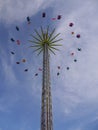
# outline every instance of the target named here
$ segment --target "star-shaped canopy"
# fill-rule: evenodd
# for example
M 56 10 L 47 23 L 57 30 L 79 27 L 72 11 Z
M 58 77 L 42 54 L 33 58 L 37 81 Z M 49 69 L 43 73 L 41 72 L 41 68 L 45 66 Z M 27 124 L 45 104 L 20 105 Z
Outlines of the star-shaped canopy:
M 41 26 L 40 30 L 40 34 L 36 29 L 34 31 L 36 32 L 36 36 L 35 36 L 31 34 L 31 36 L 32 36 L 34 40 L 30 40 L 28 41 L 32 43 L 35 44 L 29 47 L 37 48 L 33 51 L 38 51 L 38 55 L 43 51 L 45 43 L 46 44 L 48 45 L 48 49 L 54 54 L 55 54 L 54 51 L 55 50 L 60 50 L 55 47 L 57 46 L 61 46 L 61 44 L 56 44 L 56 42 L 58 42 L 62 40 L 63 39 L 55 39 L 61 34 L 59 33 L 55 35 L 54 32 L 55 34 L 55 27 L 50 33 L 49 29 L 49 25 L 45 31 Z

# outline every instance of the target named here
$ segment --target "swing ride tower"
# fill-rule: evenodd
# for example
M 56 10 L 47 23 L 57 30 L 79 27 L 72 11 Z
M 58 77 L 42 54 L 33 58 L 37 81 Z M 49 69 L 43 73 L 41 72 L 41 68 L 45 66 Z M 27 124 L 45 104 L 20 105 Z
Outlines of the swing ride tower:
M 35 51 L 38 51 L 38 56 L 42 51 L 43 53 L 43 67 L 42 84 L 42 91 L 41 108 L 41 126 L 40 130 L 53 130 L 53 123 L 52 106 L 52 97 L 51 92 L 50 75 L 50 54 L 48 53 L 53 52 L 51 53 L 55 54 L 54 50 L 59 50 L 55 47 L 58 46 L 62 46 L 59 44 L 55 44 L 58 42 L 62 40 L 63 39 L 57 39 L 57 38 L 60 34 L 61 33 L 55 34 L 55 30 L 54 28 L 51 32 L 49 29 L 49 26 L 48 26 L 45 31 L 41 26 L 40 32 L 39 33 L 36 29 L 35 31 L 36 35 L 31 35 L 33 38 L 33 40 L 29 40 L 33 45 L 29 46 L 35 48 L 34 52 Z

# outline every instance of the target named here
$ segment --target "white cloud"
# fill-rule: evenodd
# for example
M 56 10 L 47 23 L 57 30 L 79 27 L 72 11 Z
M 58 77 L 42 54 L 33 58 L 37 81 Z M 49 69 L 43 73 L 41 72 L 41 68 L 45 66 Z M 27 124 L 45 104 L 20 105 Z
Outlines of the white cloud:
M 59 63 L 61 66 L 61 76 L 62 77 L 58 78 L 58 84 L 55 83 L 56 81 L 55 75 L 57 70 L 54 69 L 53 75 L 52 78 L 54 77 L 54 81 L 53 82 L 54 84 L 53 89 L 54 99 L 59 101 L 61 105 L 60 106 L 62 111 L 68 115 L 69 114 L 73 112 L 79 105 L 83 103 L 92 104 L 97 102 L 98 94 L 97 82 L 98 74 L 98 64 L 97 60 L 96 60 L 98 56 L 97 39 L 97 33 L 98 35 L 97 28 L 96 28 L 98 19 L 96 15 L 97 10 L 95 7 L 95 3 L 92 1 L 87 1 L 80 7 L 80 6 L 76 9 L 74 3 L 74 7 L 73 11 L 72 11 L 67 14 L 65 9 L 62 4 L 62 8 L 58 7 L 58 8 L 62 9 L 59 11 L 62 12 L 62 18 L 58 25 L 57 32 L 61 32 L 61 38 L 63 38 L 62 45 L 63 43 L 63 47 L 61 47 L 61 52 L 57 52 L 57 56 L 52 56 L 51 62 L 52 68 L 56 68 Z M 34 4 L 33 3 L 34 8 L 30 7 L 33 5 L 31 3 L 32 1 L 28 1 L 28 5 L 26 7 L 27 8 L 26 13 L 22 11 L 21 11 L 23 7 L 24 9 L 26 4 L 26 0 L 24 3 L 19 2 L 16 3 L 16 7 L 15 8 L 17 7 L 21 13 L 18 18 L 19 11 L 16 15 L 16 18 L 14 17 L 15 13 L 15 12 L 12 13 L 12 17 L 18 20 L 23 17 L 25 17 L 25 16 L 21 14 L 27 14 L 26 15 L 30 13 L 32 15 L 38 11 L 40 9 L 42 9 L 43 1 L 40 1 L 39 4 L 35 1 L 33 1 Z M 76 59 L 77 57 L 78 61 L 76 64 L 73 62 L 73 58 L 71 58 L 69 52 L 71 52 L 72 51 L 76 51 Z M 73 38 L 70 34 L 70 33 L 73 29 L 75 32 L 75 36 L 78 31 L 81 35 L 81 39 L 76 39 L 73 35 Z M 40 92 L 38 87 L 34 87 L 33 90 L 33 94 L 38 95 L 36 94 Z M 69 28 L 68 26 L 69 22 L 74 22 L 75 24 L 74 28 Z M 78 53 L 76 49 L 77 47 L 81 47 L 82 48 L 82 52 Z M 58 12 L 59 12 L 56 6 L 55 7 L 54 15 Z M 66 72 L 66 66 L 70 66 L 70 70 Z M 34 82 L 34 86 L 39 86 L 38 83 Z M 35 10 L 35 5 L 37 5 L 37 7 Z M 11 6 L 12 10 L 14 9 Z M 10 12 L 10 11 L 11 10 L 7 11 Z
M 27 0 L 29 1 L 25 0 L 4 0 L 6 1 L 2 0 L 0 2 L 0 19 L 7 23 L 12 23 L 16 21 L 20 21 L 22 22 L 28 15 L 31 16 L 35 14 L 41 9 L 43 9 L 50 5 L 50 2 L 51 4 L 52 0 L 47 1 L 47 2 L 44 0 Z
M 3 77 L 3 80 L 6 82 L 8 82 L 8 84 L 17 84 L 18 82 L 17 77 L 16 79 L 15 73 L 12 66 L 11 66 L 13 62 L 13 58 L 10 57 L 8 61 L 8 57 L 6 52 L 5 54 L 5 52 L 2 48 L 2 52 L 0 58 L 1 58 L 1 62 L 2 64 L 1 65 Z M 10 60 L 10 61 L 9 62 L 9 60 Z
M 81 1 L 82 5 L 77 7 L 77 3 L 75 6 L 75 4 L 79 0 L 75 0 L 74 7 L 73 11 L 69 11 L 68 14 L 64 12 L 66 12 L 65 5 L 61 8 L 59 4 L 57 7 L 55 5 L 55 9 L 54 14 L 58 13 L 59 11 L 62 12 L 62 18 L 60 24 L 58 24 L 57 32 L 61 32 L 61 36 L 63 39 L 62 43 L 64 47 L 61 47 L 62 52 L 57 52 L 57 55 L 55 56 L 52 55 L 51 64 L 52 69 L 50 70 L 53 70 L 51 75 L 52 79 L 53 95 L 54 104 L 58 103 L 56 104 L 60 107 L 56 107 L 55 109 L 60 109 L 57 111 L 63 111 L 66 115 L 70 116 L 71 115 L 75 115 L 74 118 L 78 118 L 89 114 L 95 110 L 95 108 L 98 108 L 97 104 L 98 92 L 98 60 L 98 47 L 97 41 L 98 33 L 97 28 L 98 24 L 97 9 L 94 0 L 89 2 L 87 1 L 83 3 L 83 1 Z M 6 20 L 9 22 L 18 21 L 22 21 L 22 19 L 28 15 L 32 15 L 34 14 L 41 9 L 47 7 L 52 1 L 52 0 L 47 4 L 42 4 L 46 1 L 30 1 L 17 1 L 15 4 L 12 0 L 4 2 L 3 0 L 0 8 L 1 16 L 2 20 Z M 10 81 L 14 81 L 14 83 L 16 82 L 16 78 L 12 69 L 7 63 L 4 59 L 2 61 L 3 63 L 6 80 L 7 79 Z M 41 86 L 41 83 L 38 83 L 39 79 L 36 82 L 34 78 L 32 93 L 39 97 L 39 93 L 40 91 L 39 86 Z M 79 32 L 81 35 L 81 39 L 76 39 L 73 35 L 73 38 L 70 34 L 71 30 L 75 30 L 75 34 Z M 75 64 L 73 61 L 74 58 L 70 57 L 70 53 L 71 51 L 75 51 L 76 53 L 75 57 L 79 60 Z M 56 78 L 56 74 L 57 70 L 54 68 L 61 64 L 60 76 Z M 68 23 L 73 21 L 76 25 L 72 28 L 68 28 Z M 78 53 L 76 49 L 77 47 L 81 47 L 82 48 L 82 52 Z M 70 66 L 70 70 L 68 71 L 66 70 L 66 66 Z M 77 128 L 77 130 L 81 130 L 83 129 Z M 15 8 L 15 11 L 12 10 Z M 32 81 L 29 83 L 32 84 Z M 71 5 L 70 8 L 71 10 Z M 83 107 L 81 106 L 84 105 Z M 80 109 L 82 110 L 77 110 Z
M 53 90 L 56 92 L 52 92 L 55 94 L 54 98 L 58 100 L 62 109 L 66 114 L 70 114 L 76 109 L 77 109 L 80 104 L 85 103 L 90 105 L 88 106 L 93 106 L 91 105 L 97 103 L 98 95 L 98 68 L 98 59 L 97 61 L 98 53 L 98 45 L 97 41 L 98 31 L 96 27 L 98 23 L 95 21 L 98 21 L 97 13 L 98 9 L 96 8 L 95 1 L 86 1 L 83 6 L 83 3 L 81 7 L 81 8 L 74 9 L 73 12 L 69 13 L 68 17 L 65 13 L 65 18 L 62 19 L 58 27 L 57 32 L 61 32 L 63 39 L 63 43 L 62 41 L 63 47 L 61 53 L 57 53 L 56 58 L 52 57 L 52 66 L 54 67 L 60 64 L 62 68 L 61 75 L 62 76 L 58 78 L 58 85 L 54 88 L 57 90 Z M 72 50 L 76 52 L 77 63 L 74 63 L 73 60 L 75 58 L 71 58 L 68 54 L 70 51 L 67 50 Z M 74 30 L 76 34 L 78 31 L 81 35 L 81 39 L 77 39 L 74 37 L 69 36 L 72 30 Z M 74 22 L 75 24 L 74 28 L 69 28 L 68 25 L 69 22 Z M 76 49 L 77 47 L 81 47 L 82 48 L 82 52 L 78 53 Z M 65 70 L 67 65 L 71 66 L 69 72 Z M 93 107 L 91 107 L 91 108 L 93 112 Z M 63 13 L 64 15 L 64 11 L 63 9 Z M 96 107 L 98 108 L 97 104 Z M 56 62 L 53 61 L 55 60 Z M 85 116 L 85 111 L 84 114 Z

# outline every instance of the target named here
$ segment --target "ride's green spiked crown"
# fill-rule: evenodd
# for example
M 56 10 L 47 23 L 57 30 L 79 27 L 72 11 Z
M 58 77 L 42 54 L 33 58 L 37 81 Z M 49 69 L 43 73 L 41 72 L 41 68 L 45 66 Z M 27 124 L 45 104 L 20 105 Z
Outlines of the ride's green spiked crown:
M 49 29 L 49 25 L 45 31 L 41 26 L 40 30 L 40 34 L 35 28 L 34 32 L 35 30 L 36 36 L 32 34 L 30 36 L 34 37 L 33 38 L 33 40 L 29 40 L 29 43 L 30 41 L 33 45 L 29 47 L 31 47 L 35 48 L 34 52 L 37 51 L 38 51 L 38 55 L 43 51 L 44 47 L 45 43 L 46 44 L 48 45 L 48 49 L 54 54 L 55 54 L 54 51 L 55 50 L 60 50 L 54 47 L 59 46 L 61 46 L 61 44 L 55 44 L 55 43 L 60 41 L 63 39 L 57 39 L 57 37 L 61 34 L 59 33 L 55 35 L 55 27 L 50 33 Z

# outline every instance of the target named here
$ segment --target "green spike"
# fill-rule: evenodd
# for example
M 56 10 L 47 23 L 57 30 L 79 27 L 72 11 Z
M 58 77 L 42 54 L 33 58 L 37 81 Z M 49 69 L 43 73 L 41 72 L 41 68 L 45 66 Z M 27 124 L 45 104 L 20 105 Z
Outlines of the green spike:
M 41 27 L 42 39 L 44 39 L 44 32 L 42 26 Z
M 50 46 L 63 46 L 60 44 L 50 44 Z
M 43 48 L 41 47 L 39 48 L 38 48 L 32 52 L 35 52 Z
M 52 44 L 56 42 L 58 42 L 64 39 L 59 39 L 55 41 L 53 41 L 49 44 Z
M 50 47 L 49 50 L 55 55 L 56 55 L 52 49 Z
M 51 39 L 50 38 L 50 42 L 54 40 L 56 37 L 60 35 L 60 33 L 59 33 L 56 35 Z
M 55 28 L 54 28 L 49 37 L 48 40 L 50 40 L 55 31 Z
M 42 48 L 37 55 L 39 55 L 43 50 Z
M 60 50 L 51 46 L 50 47 L 51 49 L 58 50 L 58 51 Z
M 42 38 L 39 33 L 38 33 L 36 29 L 35 30 L 36 33 L 39 37 L 41 41 L 42 39 Z
M 32 47 L 40 47 L 40 45 L 35 45 L 33 46 L 29 46 Z
M 28 40 L 29 42 L 37 44 L 40 44 L 40 42 L 32 41 L 33 40 Z
M 43 35 L 43 40 L 45 41 L 46 40 L 45 33 Z
M 48 41 L 48 37 L 49 33 L 48 35 L 49 27 L 48 25 L 46 34 L 46 38 Z
M 31 34 L 32 37 L 38 41 L 41 42 L 40 39 L 39 39 L 33 35 Z

